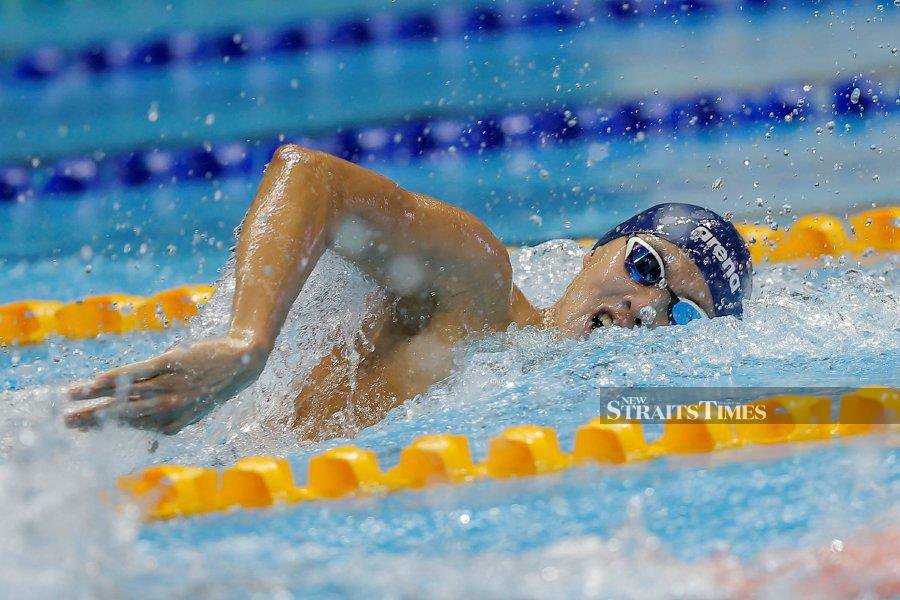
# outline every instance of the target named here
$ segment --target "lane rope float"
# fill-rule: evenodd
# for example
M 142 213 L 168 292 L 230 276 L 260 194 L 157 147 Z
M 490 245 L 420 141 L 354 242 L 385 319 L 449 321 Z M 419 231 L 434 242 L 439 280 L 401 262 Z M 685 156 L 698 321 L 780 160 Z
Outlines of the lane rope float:
M 751 407 L 764 407 L 765 419 L 753 422 L 728 422 L 676 419 L 665 422 L 662 435 L 655 442 L 648 443 L 641 424 L 598 417 L 576 430 L 572 453 L 562 450 L 554 428 L 532 425 L 510 427 L 489 441 L 485 462 L 474 463 L 467 437 L 447 433 L 421 436 L 401 450 L 398 463 L 384 472 L 373 451 L 353 446 L 334 447 L 309 459 L 306 486 L 296 485 L 287 459 L 269 456 L 247 456 L 221 471 L 209 468 L 178 465 L 156 465 L 116 480 L 123 495 L 139 506 L 149 521 L 243 508 L 262 508 L 276 505 L 368 495 L 378 495 L 439 485 L 464 484 L 487 478 L 494 479 L 520 478 L 558 472 L 589 463 L 617 465 L 675 455 L 706 454 L 745 446 L 816 441 L 878 433 L 896 433 L 900 407 L 900 390 L 884 387 L 864 387 L 841 396 L 837 420 L 831 420 L 831 398 L 808 395 L 786 395 L 769 397 L 747 404 Z
M 73 302 L 65 303 L 47 300 L 26 300 L 0 305 L 0 345 L 24 345 L 44 342 L 51 334 L 71 339 L 90 339 L 102 334 L 162 330 L 177 322 L 185 323 L 198 312 L 200 307 L 210 298 L 215 288 L 209 285 L 186 285 L 160 292 L 149 297 L 121 294 L 108 294 L 92 296 Z
M 149 297 L 120 294 L 98 295 L 67 303 L 48 300 L 26 300 L 0 305 L 0 346 L 34 344 L 43 342 L 53 335 L 71 339 L 90 339 L 102 334 L 162 330 L 173 324 L 187 322 L 212 295 L 214 288 L 209 285 L 187 285 L 160 292 Z M 787 230 L 776 230 L 761 224 L 741 224 L 736 226 L 748 242 L 754 264 L 791 261 L 830 255 L 864 254 L 870 251 L 885 252 L 900 252 L 900 206 L 888 206 L 869 210 L 850 216 L 852 233 L 848 233 L 840 219 L 829 214 L 814 214 L 802 216 Z M 577 240 L 588 247 L 593 246 L 595 239 Z

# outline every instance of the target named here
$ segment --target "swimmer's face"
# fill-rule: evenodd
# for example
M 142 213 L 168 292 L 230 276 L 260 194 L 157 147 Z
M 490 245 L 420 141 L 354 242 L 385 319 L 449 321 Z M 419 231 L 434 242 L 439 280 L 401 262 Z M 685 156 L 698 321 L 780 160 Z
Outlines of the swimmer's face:
M 585 337 L 598 327 L 617 326 L 629 328 L 640 326 L 654 327 L 669 324 L 669 307 L 672 301 L 671 293 L 695 303 L 709 315 L 714 314 L 711 293 L 698 267 L 681 249 L 666 240 L 647 234 L 639 234 L 640 238 L 650 245 L 663 258 L 667 288 L 644 285 L 632 278 L 625 268 L 625 256 L 628 237 L 618 238 L 598 247 L 584 257 L 582 270 L 574 279 L 552 310 L 554 324 L 568 337 L 578 338 Z

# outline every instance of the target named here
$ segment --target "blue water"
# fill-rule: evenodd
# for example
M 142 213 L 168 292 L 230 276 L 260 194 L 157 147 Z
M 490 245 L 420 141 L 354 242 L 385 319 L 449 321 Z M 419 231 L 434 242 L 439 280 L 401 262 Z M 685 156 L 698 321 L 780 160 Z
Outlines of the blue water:
M 115 510 L 114 477 L 157 462 L 223 466 L 248 453 L 286 455 L 301 482 L 309 456 L 347 441 L 375 450 L 383 467 L 394 464 L 401 448 L 419 434 L 449 431 L 469 436 L 476 457 L 483 458 L 488 440 L 509 425 L 528 422 L 554 426 L 568 448 L 576 428 L 599 412 L 602 387 L 650 385 L 692 386 L 900 386 L 897 257 L 826 259 L 795 265 L 758 265 L 755 292 L 744 321 L 714 320 L 677 329 L 597 331 L 589 340 L 561 342 L 545 331 L 512 331 L 458 347 L 455 374 L 349 439 L 311 444 L 269 424 L 289 409 L 291 387 L 334 342 L 349 341 L 378 288 L 341 260 L 328 254 L 297 301 L 261 379 L 201 422 L 170 438 L 109 426 L 99 433 L 70 432 L 60 424 L 65 401 L 37 386 L 55 386 L 158 353 L 177 341 L 215 334 L 226 325 L 231 289 L 229 247 L 260 173 L 225 180 L 97 191 L 0 204 L 0 303 L 29 297 L 67 299 L 111 291 L 146 294 L 178 284 L 219 281 L 216 297 L 188 328 L 0 350 L 0 577 L 0 595 L 24 597 L 206 596 L 325 597 L 719 597 L 730 594 L 711 565 L 722 554 L 734 555 L 749 574 L 788 562 L 787 556 L 887 528 L 896 522 L 900 480 L 895 438 L 876 436 L 833 443 L 751 449 L 614 468 L 586 467 L 544 477 L 216 515 L 145 525 L 131 509 Z M 897 29 L 895 8 L 849 5 L 819 13 L 797 8 L 778 14 L 623 29 L 604 25 L 563 33 L 332 51 L 257 64 L 207 65 L 185 73 L 171 70 L 7 86 L 0 90 L 0 158 L 17 160 L 238 137 L 323 131 L 416 114 L 464 116 L 525 105 L 731 88 L 754 89 L 785 80 L 825 85 L 835 72 L 892 73 L 890 38 Z M 371 165 L 411 189 L 431 193 L 474 212 L 510 245 L 597 234 L 630 213 L 661 200 L 689 200 L 751 220 L 769 219 L 784 227 L 805 212 L 849 213 L 900 199 L 897 148 L 900 120 L 895 112 L 866 119 L 842 118 L 728 130 L 526 148 Z M 512 254 L 516 283 L 540 306 L 553 302 L 580 266 L 582 247 L 558 240 Z M 108 30 L 128 35 L 129 17 Z M 156 124 L 146 120 L 151 103 L 161 112 Z M 349 409 L 340 416 L 351 431 L 356 417 Z
M 108 589 L 132 593 L 237 596 L 252 592 L 339 595 L 485 595 L 550 596 L 565 592 L 580 595 L 591 577 L 605 577 L 607 593 L 618 596 L 674 595 L 685 572 L 664 570 L 675 563 L 702 566 L 722 551 L 741 558 L 750 570 L 761 568 L 757 555 L 820 546 L 891 523 L 900 481 L 895 444 L 880 436 L 831 444 L 743 450 L 710 457 L 675 459 L 619 468 L 587 468 L 521 482 L 488 481 L 461 488 L 441 488 L 374 498 L 243 511 L 138 527 L 133 513 L 114 513 L 101 498 L 116 475 L 150 463 L 171 462 L 223 466 L 246 454 L 268 453 L 288 456 L 300 481 L 309 455 L 350 440 L 300 444 L 293 433 L 264 425 L 290 407 L 289 381 L 303 373 L 328 346 L 313 332 L 336 329 L 347 340 L 363 309 L 358 299 L 378 290 L 335 258 L 327 257 L 304 291 L 260 381 L 198 425 L 168 439 L 108 426 L 102 433 L 77 434 L 63 431 L 58 415 L 65 402 L 45 394 L 9 396 L 2 425 L 5 487 L 1 501 L 18 515 L 8 525 L 11 548 L 45 547 L 74 561 L 50 566 L 26 557 L 7 566 L 7 576 L 18 590 L 29 587 L 22 575 L 47 572 L 58 578 L 41 589 L 73 585 L 89 594 Z M 447 431 L 469 435 L 476 458 L 483 458 L 488 439 L 509 425 L 525 422 L 553 425 L 568 448 L 576 427 L 601 411 L 599 387 L 658 384 L 684 386 L 687 400 L 693 385 L 897 385 L 897 270 L 892 263 L 876 263 L 858 271 L 839 265 L 819 269 L 765 268 L 760 276 L 758 294 L 744 322 L 712 321 L 673 330 L 599 332 L 584 342 L 557 342 L 547 333 L 525 329 L 460 347 L 457 374 L 389 414 L 385 421 L 361 431 L 351 442 L 375 450 L 383 466 L 394 464 L 401 447 L 420 434 Z M 17 350 L 3 358 L 8 387 L 17 388 L 83 377 L 94 369 L 148 356 L 181 337 L 213 332 L 223 327 L 228 283 L 189 333 L 142 334 L 80 343 L 59 340 L 39 348 Z M 557 242 L 513 256 L 517 281 L 537 303 L 549 302 L 577 267 L 583 249 L 571 242 Z M 523 583 L 534 569 L 571 569 L 571 579 Z M 702 597 L 720 596 L 710 575 L 699 572 L 687 580 Z M 96 577 L 79 578 L 84 553 L 101 568 Z M 638 585 L 632 576 L 649 571 L 659 575 Z M 91 524 L 87 534 L 71 520 Z
M 817 134 L 813 125 L 770 131 L 771 138 L 762 140 L 757 132 L 738 132 L 728 138 L 651 139 L 639 145 L 626 142 L 579 142 L 557 147 L 515 149 L 439 161 L 375 165 L 379 171 L 414 190 L 433 194 L 474 213 L 508 244 L 527 244 L 560 237 L 595 237 L 634 212 L 662 201 L 688 201 L 735 212 L 738 219 L 758 220 L 768 215 L 783 228 L 805 212 L 824 211 L 839 215 L 856 212 L 900 197 L 900 176 L 893 167 L 897 154 L 888 141 L 900 136 L 900 117 L 845 121 L 851 128 L 827 135 Z M 0 264 L 5 282 L 0 288 L 0 303 L 28 297 L 68 299 L 114 290 L 145 295 L 178 284 L 212 281 L 234 243 L 233 230 L 239 223 L 258 181 L 255 175 L 210 184 L 185 182 L 174 186 L 103 190 L 79 196 L 0 204 L 0 213 L 10 226 L 0 240 Z M 724 189 L 713 189 L 713 182 L 721 177 Z M 717 157 L 714 170 L 708 157 Z

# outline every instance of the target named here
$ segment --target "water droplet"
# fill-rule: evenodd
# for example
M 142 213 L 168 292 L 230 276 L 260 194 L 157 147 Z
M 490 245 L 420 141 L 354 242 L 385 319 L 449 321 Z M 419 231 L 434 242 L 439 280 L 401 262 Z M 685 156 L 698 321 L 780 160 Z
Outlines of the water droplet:
M 650 305 L 641 307 L 638 312 L 638 317 L 641 321 L 642 325 L 646 326 L 650 326 L 656 319 L 657 315 L 657 311 Z
M 34 445 L 37 440 L 37 437 L 32 429 L 23 429 L 19 434 L 19 440 L 23 446 L 30 446 Z

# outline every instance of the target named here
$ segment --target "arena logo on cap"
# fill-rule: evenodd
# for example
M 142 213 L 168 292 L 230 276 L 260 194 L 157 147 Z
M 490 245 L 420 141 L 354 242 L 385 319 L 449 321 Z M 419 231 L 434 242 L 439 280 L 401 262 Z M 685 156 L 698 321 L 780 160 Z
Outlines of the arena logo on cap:
M 707 248 L 712 248 L 712 254 L 719 262 L 725 278 L 727 277 L 732 294 L 740 288 L 740 278 L 736 270 L 736 266 L 728 254 L 727 250 L 707 227 L 700 225 L 693 230 L 690 235 L 692 239 L 704 242 Z

